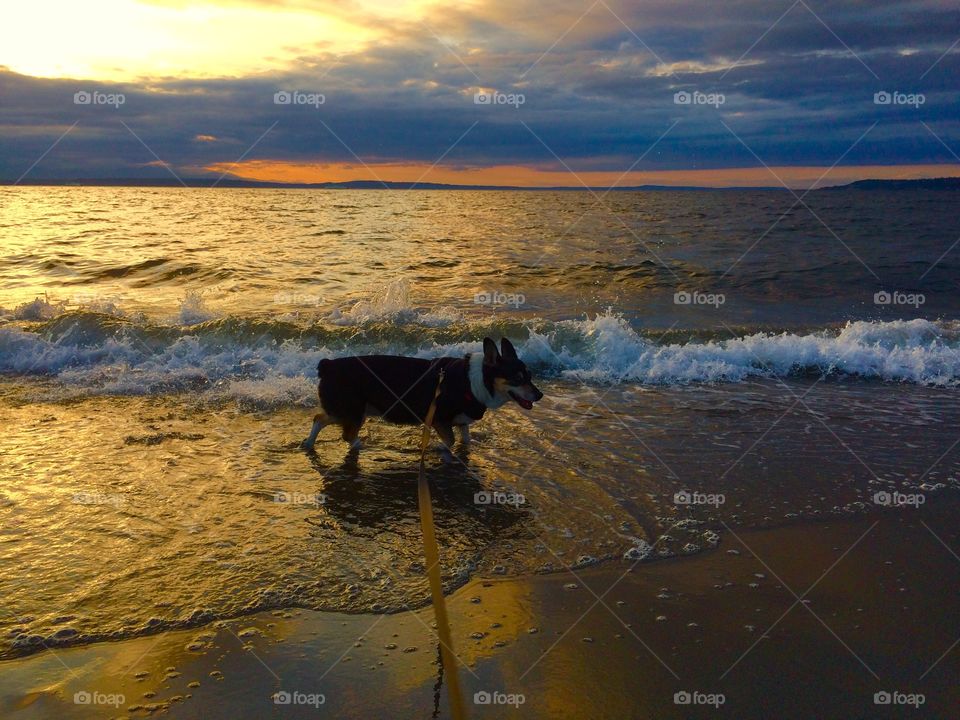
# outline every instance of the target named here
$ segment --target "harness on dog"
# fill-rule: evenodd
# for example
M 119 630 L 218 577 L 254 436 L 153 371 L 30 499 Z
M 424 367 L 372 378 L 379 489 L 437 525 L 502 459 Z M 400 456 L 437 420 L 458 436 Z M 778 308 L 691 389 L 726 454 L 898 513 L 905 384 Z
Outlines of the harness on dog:
M 434 395 L 425 417 L 421 439 L 421 449 L 418 485 L 418 504 L 428 576 L 440 643 L 441 672 L 446 667 L 448 674 L 448 694 L 451 711 L 454 720 L 463 720 L 466 716 L 459 683 L 456 657 L 453 651 L 450 629 L 441 580 L 439 551 L 436 539 L 429 485 L 425 475 L 425 456 L 430 440 L 432 424 L 445 373 L 441 366 Z

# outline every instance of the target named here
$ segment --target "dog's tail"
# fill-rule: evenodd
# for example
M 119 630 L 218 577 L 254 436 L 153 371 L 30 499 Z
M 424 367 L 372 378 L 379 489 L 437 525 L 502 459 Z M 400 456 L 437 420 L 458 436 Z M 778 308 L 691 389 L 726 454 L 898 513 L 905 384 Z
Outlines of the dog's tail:
M 317 366 L 318 378 L 322 379 L 326 368 L 330 361 L 331 360 L 324 358 L 326 359 L 321 359 Z

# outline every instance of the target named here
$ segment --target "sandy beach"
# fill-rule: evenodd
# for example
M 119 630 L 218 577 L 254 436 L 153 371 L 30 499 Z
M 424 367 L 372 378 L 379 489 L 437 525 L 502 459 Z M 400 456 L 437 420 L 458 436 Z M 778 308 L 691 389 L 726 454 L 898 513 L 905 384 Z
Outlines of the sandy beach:
M 817 718 L 951 717 L 960 699 L 955 681 L 960 655 L 949 651 L 960 636 L 960 619 L 953 610 L 960 581 L 960 561 L 947 546 L 957 548 L 958 534 L 947 513 L 930 509 L 904 509 L 880 517 L 730 533 L 716 550 L 689 559 L 640 564 L 610 564 L 573 573 L 471 581 L 448 599 L 469 718 L 649 718 L 736 717 Z M 437 649 L 430 607 L 386 616 L 321 613 L 296 609 L 260 613 L 199 628 L 51 652 L 3 663 L 0 715 L 11 718 L 242 717 L 448 718 L 446 691 L 437 694 Z M 899 702 L 922 702 L 919 706 L 876 704 L 874 694 L 885 692 Z M 484 691 L 498 699 L 482 705 Z

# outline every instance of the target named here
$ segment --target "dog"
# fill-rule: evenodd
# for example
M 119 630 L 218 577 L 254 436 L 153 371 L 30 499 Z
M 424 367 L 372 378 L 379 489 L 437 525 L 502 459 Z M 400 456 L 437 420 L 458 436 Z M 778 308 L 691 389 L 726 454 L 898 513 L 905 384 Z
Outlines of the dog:
M 402 356 L 376 355 L 323 359 L 318 365 L 318 391 L 322 412 L 314 416 L 311 434 L 300 444 L 303 449 L 311 451 L 321 430 L 329 424 L 340 425 L 343 440 L 349 443 L 351 450 L 360 450 L 358 435 L 366 417 L 379 417 L 394 424 L 423 425 L 436 391 L 440 372 L 444 372 L 432 425 L 442 441 L 441 454 L 449 460 L 454 442 L 454 426 L 459 429 L 464 448 L 470 444 L 469 425 L 482 418 L 486 410 L 499 408 L 512 400 L 528 411 L 544 394 L 534 385 L 529 371 L 508 339 L 502 338 L 499 350 L 494 341 L 488 337 L 483 340 L 483 353 L 469 353 L 464 357 L 443 357 L 432 360 Z

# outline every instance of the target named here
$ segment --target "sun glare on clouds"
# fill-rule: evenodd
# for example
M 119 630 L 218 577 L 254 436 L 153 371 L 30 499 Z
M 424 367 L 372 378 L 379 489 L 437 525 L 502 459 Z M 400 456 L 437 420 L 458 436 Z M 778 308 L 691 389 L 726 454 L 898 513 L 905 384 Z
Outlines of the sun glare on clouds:
M 112 81 L 165 77 L 215 77 L 244 75 L 286 67 L 298 56 L 322 52 L 356 51 L 376 38 L 380 31 L 331 14 L 272 3 L 227 3 L 210 0 L 194 3 L 146 3 L 129 0 L 98 0 L 95 4 L 67 0 L 29 0 L 7 9 L 0 31 L 0 63 L 21 74 L 43 77 L 65 77 Z

